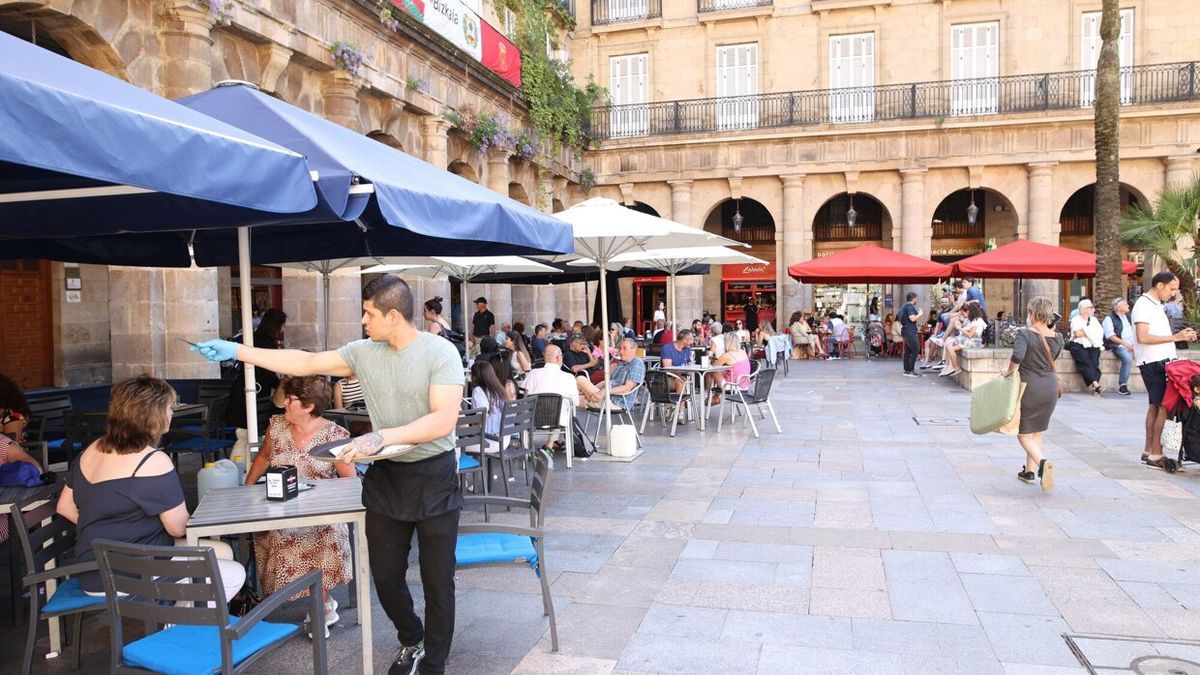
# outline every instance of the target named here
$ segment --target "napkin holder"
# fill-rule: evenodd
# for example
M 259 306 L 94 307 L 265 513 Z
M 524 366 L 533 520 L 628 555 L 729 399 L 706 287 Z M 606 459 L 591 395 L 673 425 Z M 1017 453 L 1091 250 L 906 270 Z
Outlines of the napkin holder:
M 266 496 L 268 500 L 279 501 L 289 500 L 297 496 L 299 492 L 299 483 L 297 467 L 290 465 L 268 468 L 266 475 Z

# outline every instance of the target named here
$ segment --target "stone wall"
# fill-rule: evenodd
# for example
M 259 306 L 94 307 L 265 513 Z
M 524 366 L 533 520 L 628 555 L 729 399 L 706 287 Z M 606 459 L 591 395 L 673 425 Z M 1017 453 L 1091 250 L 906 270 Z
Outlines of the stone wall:
M 51 266 L 51 285 L 53 333 L 59 357 L 55 362 L 54 382 L 69 386 L 110 382 L 112 375 L 109 305 L 109 274 L 107 267 L 95 265 L 78 265 L 81 286 L 79 303 L 66 303 L 65 298 L 65 264 L 55 263 Z

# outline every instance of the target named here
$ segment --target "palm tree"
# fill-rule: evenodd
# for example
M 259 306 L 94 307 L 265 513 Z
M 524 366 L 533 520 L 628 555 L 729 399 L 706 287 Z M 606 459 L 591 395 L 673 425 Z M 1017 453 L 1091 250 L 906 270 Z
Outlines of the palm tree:
M 1191 314 L 1200 310 L 1196 303 L 1196 243 L 1200 210 L 1200 175 L 1195 175 L 1189 184 L 1167 187 L 1159 195 L 1153 207 L 1137 204 L 1132 206 L 1120 223 L 1121 240 L 1128 246 L 1142 249 L 1163 261 L 1168 269 L 1180 279 L 1180 288 L 1186 310 Z
M 1119 225 L 1121 219 L 1119 187 L 1120 107 L 1120 69 L 1118 47 L 1120 27 L 1119 0 L 1103 0 L 1100 30 L 1102 44 L 1097 64 L 1095 81 L 1094 126 L 1096 169 L 1094 230 L 1097 259 L 1097 272 L 1094 284 L 1094 295 L 1099 298 L 1109 299 L 1123 295 Z

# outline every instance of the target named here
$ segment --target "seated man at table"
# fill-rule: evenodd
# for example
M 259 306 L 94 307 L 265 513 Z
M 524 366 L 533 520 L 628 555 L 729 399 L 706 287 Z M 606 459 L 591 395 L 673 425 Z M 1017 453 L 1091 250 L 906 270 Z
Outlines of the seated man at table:
M 682 367 L 692 365 L 690 345 L 694 336 L 690 329 L 682 329 L 676 336 L 674 341 L 663 346 L 661 353 L 661 368 Z M 682 393 L 684 387 L 682 379 L 671 378 L 678 393 Z
M 608 382 L 595 385 L 582 376 L 576 379 L 582 395 L 581 403 L 597 405 L 603 401 L 607 390 L 613 405 L 625 411 L 631 410 L 636 401 L 636 391 L 645 380 L 645 363 L 636 355 L 637 347 L 633 339 L 623 338 L 619 344 L 619 363 L 612 371 Z
M 569 350 L 563 354 L 563 367 L 574 375 L 580 375 L 587 376 L 589 370 L 600 364 L 599 360 L 595 357 L 585 337 L 581 334 L 574 334 L 571 338 L 569 344 Z
M 575 377 L 563 370 L 563 353 L 556 345 L 547 345 L 545 352 L 545 365 L 531 370 L 525 379 L 526 395 L 547 394 L 559 394 L 564 400 L 559 423 L 565 428 L 569 428 L 574 408 L 579 405 L 580 396 Z M 553 432 L 550 441 L 556 440 L 557 432 Z

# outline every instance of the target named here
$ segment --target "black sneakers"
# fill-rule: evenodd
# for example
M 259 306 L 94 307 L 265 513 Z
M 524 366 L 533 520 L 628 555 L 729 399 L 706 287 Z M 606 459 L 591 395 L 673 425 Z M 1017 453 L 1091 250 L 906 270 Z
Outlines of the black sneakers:
M 1118 394 L 1125 396 L 1131 396 L 1131 391 L 1129 390 L 1127 385 L 1122 385 L 1119 387 Z
M 1018 472 L 1017 476 L 1019 480 L 1029 484 L 1033 484 L 1037 482 L 1037 477 L 1035 473 L 1031 471 L 1022 471 L 1024 470 Z
M 415 675 L 418 671 L 419 665 L 425 655 L 423 643 L 419 643 L 414 646 L 402 646 L 388 671 L 388 675 Z

